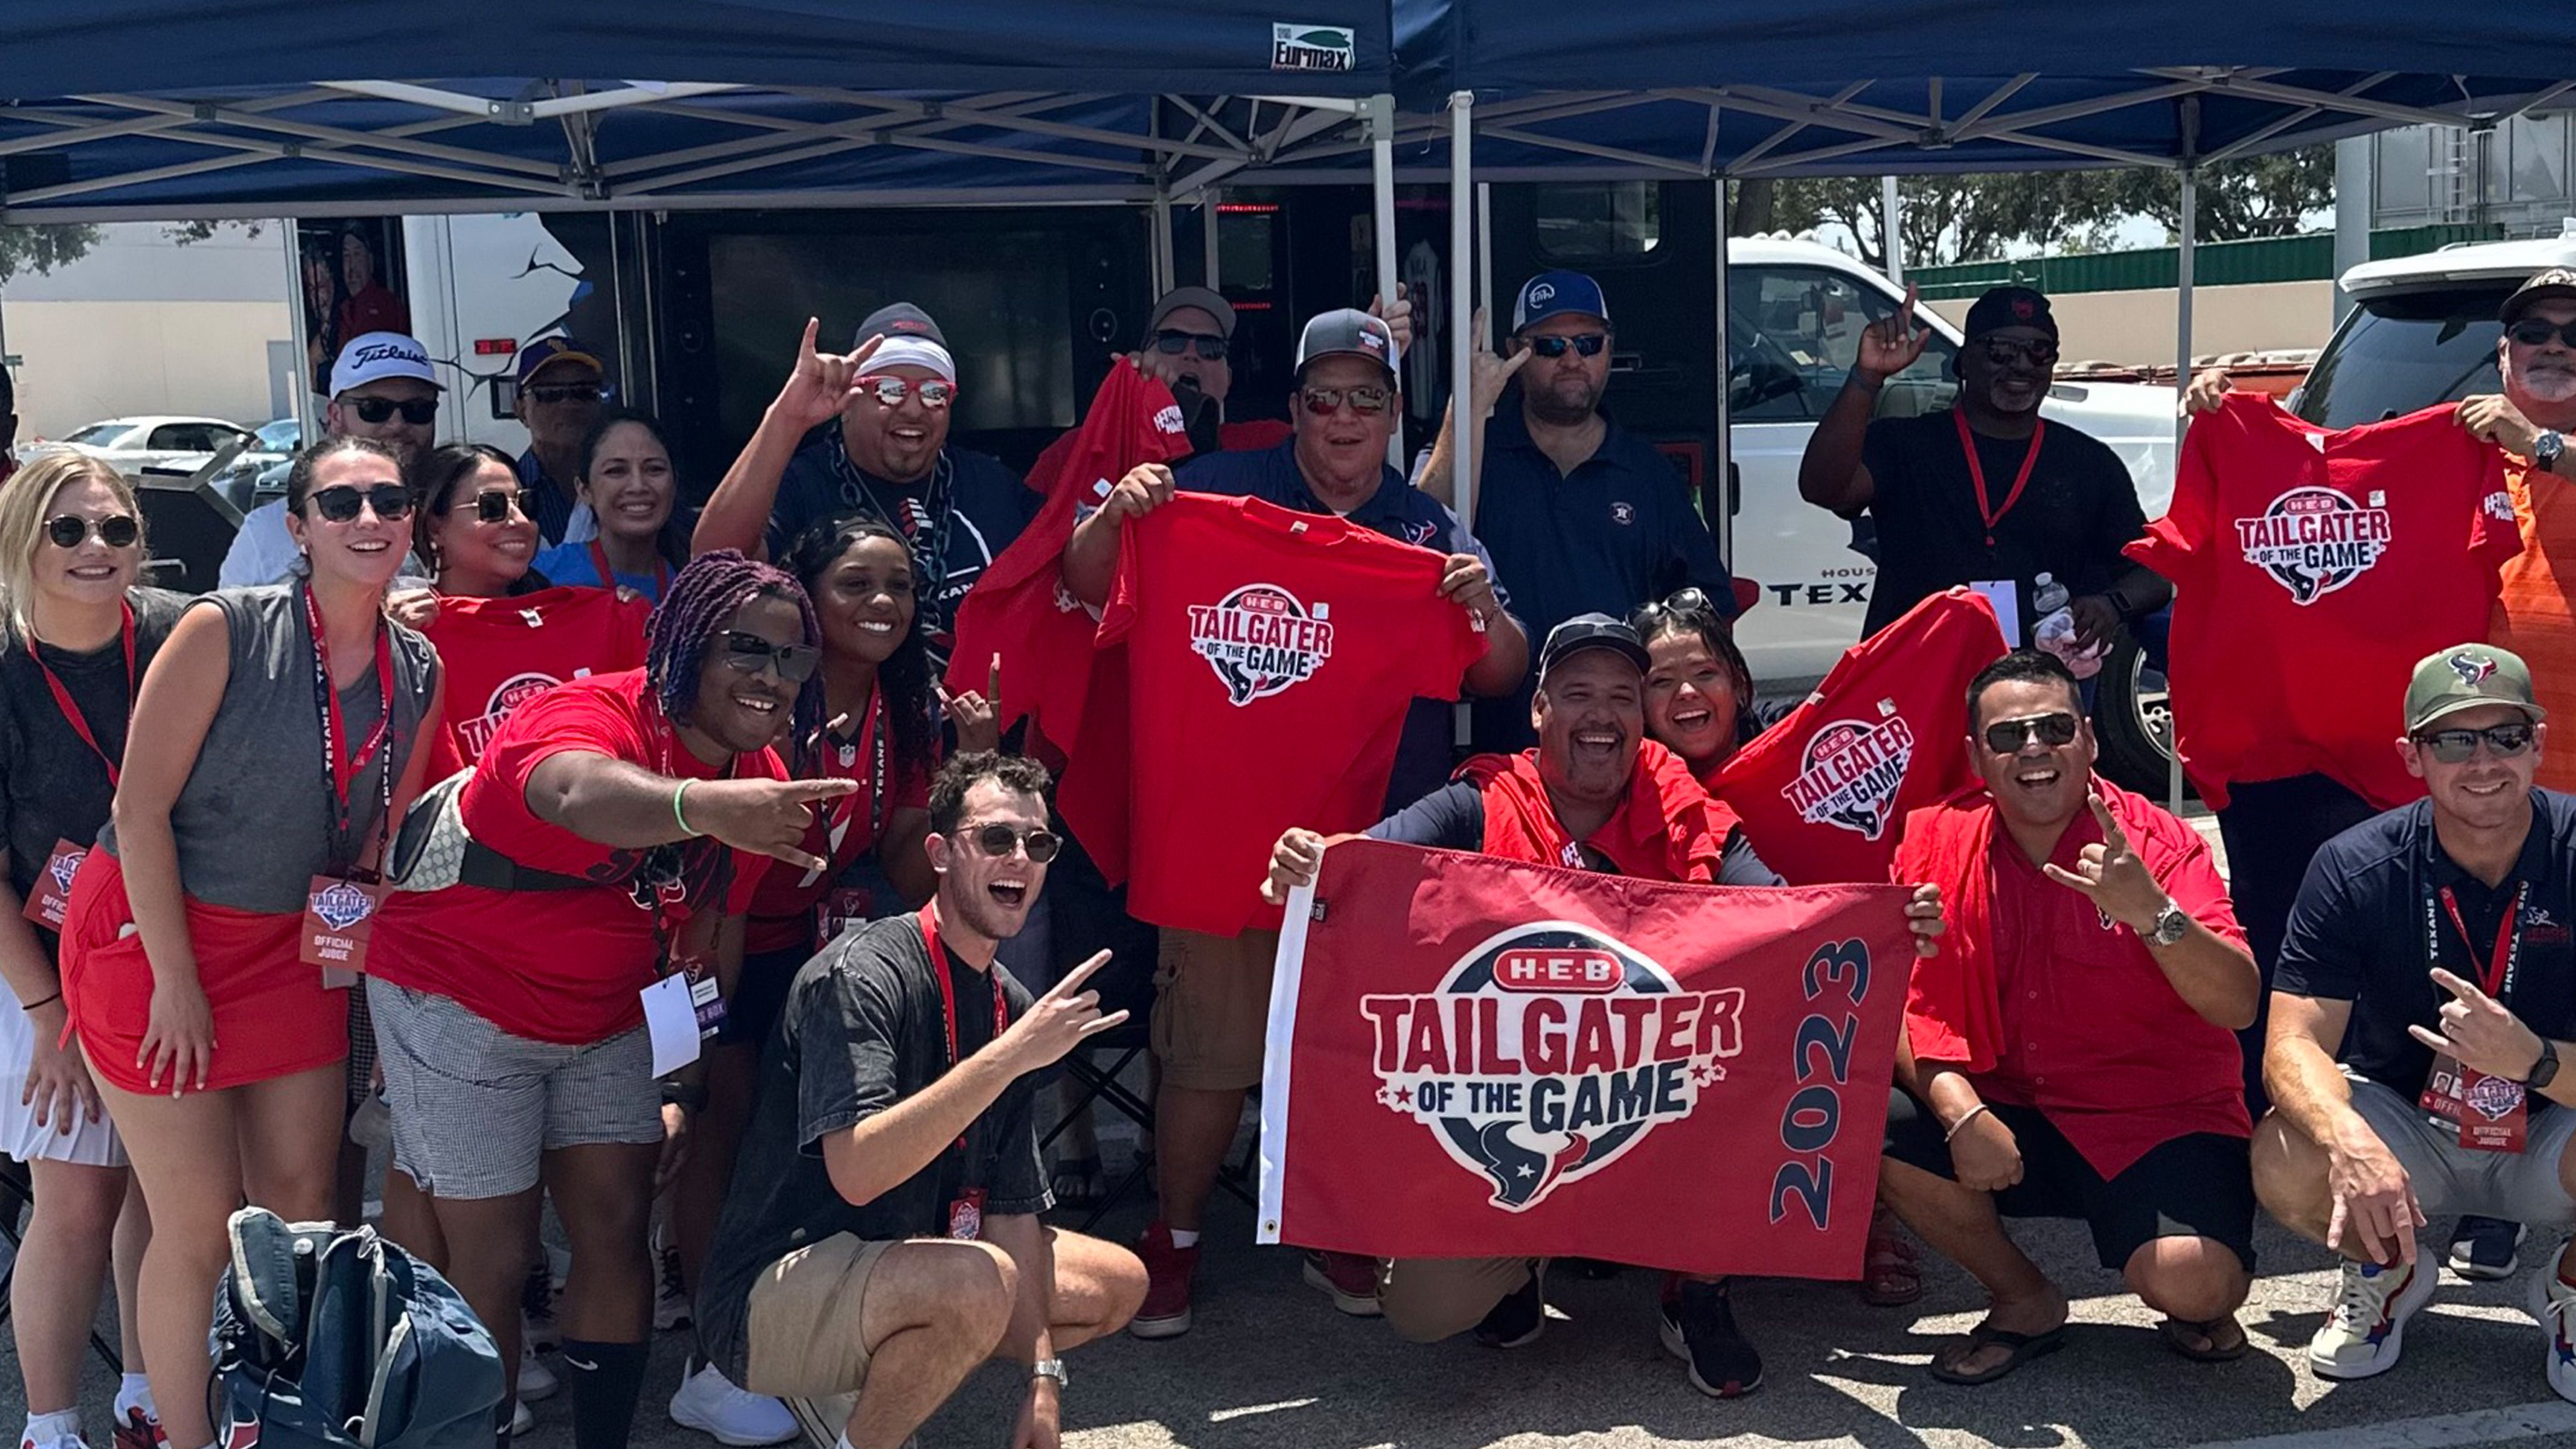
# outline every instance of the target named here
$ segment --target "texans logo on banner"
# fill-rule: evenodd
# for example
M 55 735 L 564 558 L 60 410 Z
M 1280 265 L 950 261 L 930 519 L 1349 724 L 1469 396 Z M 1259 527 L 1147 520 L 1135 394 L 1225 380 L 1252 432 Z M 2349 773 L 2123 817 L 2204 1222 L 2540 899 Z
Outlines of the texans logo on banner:
M 72 889 L 74 878 L 89 852 L 85 849 L 58 852 L 49 860 L 46 869 L 57 891 L 67 897 Z
M 351 926 L 365 919 L 374 909 L 374 902 L 365 890 L 347 881 L 341 881 L 315 893 L 311 900 L 311 909 L 315 916 L 336 931 L 345 931 Z
M 1719 1059 L 1740 1054 L 1742 988 L 1685 993 L 1664 968 L 1608 936 L 1566 922 L 1508 929 L 1465 953 L 1434 994 L 1365 996 L 1359 1007 L 1375 1029 L 1379 1104 L 1430 1127 L 1452 1160 L 1489 1181 L 1493 1206 L 1516 1212 L 1536 1207 L 1555 1189 L 1606 1167 L 1658 1126 L 1688 1117 L 1699 1106 L 1699 1093 L 1727 1075 Z
M 1238 587 L 1216 604 L 1189 606 L 1189 628 L 1193 651 L 1206 658 L 1237 708 L 1276 694 L 1312 677 L 1331 654 L 1334 626 L 1328 619 L 1329 605 L 1319 602 L 1310 608 L 1286 589 L 1266 582 Z
M 457 733 L 467 752 L 478 760 L 500 727 L 518 706 L 563 682 L 551 674 L 529 671 L 513 675 L 493 690 L 481 715 L 460 723 Z
M 2381 496 L 2374 493 L 2367 508 L 2332 488 L 2303 484 L 2278 496 L 2261 516 L 2235 520 L 2240 549 L 2247 563 L 2265 571 L 2285 588 L 2299 605 L 2307 605 L 2353 582 L 2380 560 L 2392 543 L 2392 523 Z
M 1811 736 L 1804 754 L 1804 767 L 1782 790 L 1783 799 L 1809 824 L 1829 824 L 1877 841 L 1885 834 L 1894 800 L 1914 757 L 1916 739 L 1910 724 L 1899 714 L 1878 722 L 1844 719 L 1827 722 Z

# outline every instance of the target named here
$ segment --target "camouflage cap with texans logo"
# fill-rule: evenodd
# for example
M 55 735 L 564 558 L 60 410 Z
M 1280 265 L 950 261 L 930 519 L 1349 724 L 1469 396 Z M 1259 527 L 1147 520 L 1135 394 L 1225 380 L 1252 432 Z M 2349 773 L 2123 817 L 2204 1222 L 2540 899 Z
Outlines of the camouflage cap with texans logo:
M 2520 710 L 2535 723 L 2545 718 L 2545 710 L 2535 702 L 2528 667 L 2518 654 L 2488 644 L 2463 644 L 2429 654 L 2415 666 L 2405 701 L 2405 724 L 2409 735 L 2420 734 L 2437 721 L 2453 713 L 2489 705 L 2508 705 Z
M 2506 299 L 2499 311 L 2499 321 L 2509 328 L 2533 306 L 2547 301 L 2576 301 L 2576 269 L 2558 267 L 2543 270 L 2530 277 Z

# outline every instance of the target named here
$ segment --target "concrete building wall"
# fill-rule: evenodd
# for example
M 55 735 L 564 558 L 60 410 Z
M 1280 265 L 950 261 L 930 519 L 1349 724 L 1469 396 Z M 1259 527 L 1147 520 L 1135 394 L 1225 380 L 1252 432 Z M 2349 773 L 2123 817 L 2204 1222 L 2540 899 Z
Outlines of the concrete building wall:
M 2194 295 L 2194 352 L 2197 357 L 2242 352 L 2322 347 L 2333 325 L 2333 283 L 2318 280 L 2196 288 Z M 2062 353 L 2067 362 L 2110 361 L 2125 364 L 2171 366 L 2175 353 L 2178 293 L 2173 289 L 2065 293 L 2050 299 L 2062 337 Z M 1973 298 L 1929 304 L 1955 324 L 1962 322 Z

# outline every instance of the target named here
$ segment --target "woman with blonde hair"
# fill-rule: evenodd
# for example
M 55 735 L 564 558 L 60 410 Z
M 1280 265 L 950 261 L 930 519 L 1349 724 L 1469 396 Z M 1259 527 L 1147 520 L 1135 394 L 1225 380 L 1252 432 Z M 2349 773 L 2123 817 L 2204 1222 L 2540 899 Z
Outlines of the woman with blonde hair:
M 215 1439 L 206 1404 L 210 1307 L 228 1259 L 226 1219 L 243 1199 L 296 1221 L 332 1218 L 348 1049 L 346 988 L 363 965 L 363 923 L 380 897 L 377 873 L 395 823 L 417 791 L 429 753 L 414 746 L 443 728 L 439 663 L 425 638 L 384 618 L 383 598 L 407 551 L 413 502 L 393 452 L 373 440 L 333 438 L 299 452 L 288 473 L 286 525 L 301 558 L 295 579 L 193 600 L 144 677 L 131 728 L 153 748 L 134 755 L 118 781 L 109 825 L 76 874 L 63 932 L 70 1025 L 131 1156 L 156 1228 L 141 1271 L 143 1346 L 171 1446 L 204 1449 Z
M 132 487 L 109 465 L 81 454 L 60 453 L 41 459 L 0 487 L 0 861 L 0 975 L 10 994 L 0 998 L 0 1151 L 28 1166 L 35 1202 L 10 1288 L 10 1310 L 29 1414 L 21 1443 L 40 1449 L 81 1447 L 78 1389 L 82 1356 L 112 1258 L 119 1301 L 126 1375 L 114 1406 L 117 1444 L 150 1449 L 156 1413 L 141 1368 L 134 1283 L 151 1228 L 121 1144 L 76 1046 L 64 1040 L 67 1012 L 57 960 L 67 881 L 109 817 L 139 676 L 169 635 L 186 600 L 179 594 L 136 586 L 145 557 L 140 514 Z

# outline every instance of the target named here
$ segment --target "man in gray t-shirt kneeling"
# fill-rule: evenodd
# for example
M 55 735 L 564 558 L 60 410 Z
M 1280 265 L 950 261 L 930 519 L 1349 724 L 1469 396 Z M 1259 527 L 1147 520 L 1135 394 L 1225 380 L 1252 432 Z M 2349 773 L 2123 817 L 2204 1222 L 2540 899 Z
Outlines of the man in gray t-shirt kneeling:
M 853 1393 L 839 1449 L 896 1449 L 985 1359 L 1000 1356 L 1032 1365 L 1015 1443 L 1055 1449 L 1066 1350 L 1125 1326 L 1147 1289 L 1143 1265 L 1122 1247 L 1044 1226 L 1036 1216 L 1052 1205 L 1032 1115 L 1038 1073 L 1127 1015 L 1102 1013 L 1084 983 L 1109 957 L 1102 951 L 1036 1000 L 993 963 L 997 944 L 1021 930 L 1060 843 L 1048 829 L 1045 769 L 1020 757 L 975 752 L 950 759 L 932 784 L 927 849 L 940 881 L 931 905 L 843 936 L 800 970 L 762 1068 L 764 1079 L 702 1285 L 697 1317 L 703 1350 L 735 1381 L 761 1393 L 814 1400 Z

